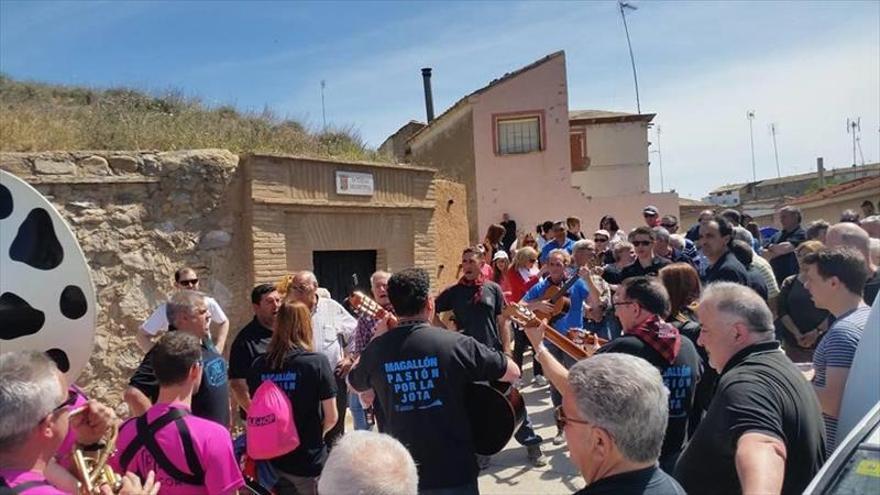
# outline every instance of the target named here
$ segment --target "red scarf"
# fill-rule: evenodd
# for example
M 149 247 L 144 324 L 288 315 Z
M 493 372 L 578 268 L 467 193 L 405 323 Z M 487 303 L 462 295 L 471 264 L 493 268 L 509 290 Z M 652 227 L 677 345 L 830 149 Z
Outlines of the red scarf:
M 659 316 L 654 315 L 636 327 L 626 330 L 626 334 L 634 335 L 656 351 L 670 364 L 674 362 L 680 350 L 681 344 L 679 331 L 675 327 L 661 319 Z
M 477 278 L 473 280 L 468 280 L 463 275 L 460 279 L 458 283 L 464 286 L 471 286 L 475 287 L 475 291 L 472 300 L 473 303 L 479 303 L 481 297 L 482 287 L 485 283 L 485 279 L 481 270 Z

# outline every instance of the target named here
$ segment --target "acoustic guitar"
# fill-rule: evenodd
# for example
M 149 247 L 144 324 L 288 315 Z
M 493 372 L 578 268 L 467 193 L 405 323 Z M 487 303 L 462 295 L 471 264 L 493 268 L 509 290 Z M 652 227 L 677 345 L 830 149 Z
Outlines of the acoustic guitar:
M 548 312 L 540 311 L 534 311 L 538 318 L 552 322 L 557 316 L 569 310 L 570 306 L 570 300 L 567 295 L 569 290 L 576 284 L 580 277 L 574 273 L 562 286 L 550 285 L 537 300 L 544 301 L 553 305 L 553 309 Z
M 525 400 L 512 384 L 494 381 L 496 382 L 475 382 L 467 385 L 465 391 L 465 406 L 471 428 L 475 453 L 483 455 L 492 455 L 502 450 L 521 426 L 525 418 Z M 356 291 L 349 298 L 350 305 L 358 315 L 368 315 L 378 319 L 386 318 L 390 329 L 396 325 L 398 319 L 365 294 Z
M 544 332 L 544 337 L 570 357 L 576 360 L 584 359 L 590 355 L 586 349 L 587 346 L 595 348 L 605 344 L 607 340 L 601 338 L 591 332 L 585 332 L 585 336 L 582 344 L 577 343 L 565 336 L 549 325 L 535 313 L 522 304 L 517 303 L 513 303 L 506 306 L 503 315 L 524 328 L 536 327 L 540 326 Z

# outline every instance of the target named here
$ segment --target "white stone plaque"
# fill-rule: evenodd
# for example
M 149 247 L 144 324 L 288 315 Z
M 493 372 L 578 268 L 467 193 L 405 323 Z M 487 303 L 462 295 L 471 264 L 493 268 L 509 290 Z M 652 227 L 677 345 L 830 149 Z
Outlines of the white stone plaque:
M 368 173 L 361 173 L 342 171 L 336 171 L 336 190 L 337 194 L 346 195 L 372 196 L 374 192 L 374 182 L 373 175 Z

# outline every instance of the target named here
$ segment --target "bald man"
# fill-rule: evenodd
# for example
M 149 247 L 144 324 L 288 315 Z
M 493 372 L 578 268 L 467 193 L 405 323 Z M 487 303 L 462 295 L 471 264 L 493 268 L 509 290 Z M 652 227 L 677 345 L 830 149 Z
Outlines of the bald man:
M 870 253 L 870 238 L 867 232 L 858 225 L 851 223 L 839 223 L 830 227 L 826 235 L 826 245 L 829 247 L 840 247 L 845 246 L 853 248 L 860 252 L 863 256 L 870 274 L 863 291 L 863 298 L 866 304 L 870 306 L 873 302 L 880 291 L 880 270 L 872 261 Z

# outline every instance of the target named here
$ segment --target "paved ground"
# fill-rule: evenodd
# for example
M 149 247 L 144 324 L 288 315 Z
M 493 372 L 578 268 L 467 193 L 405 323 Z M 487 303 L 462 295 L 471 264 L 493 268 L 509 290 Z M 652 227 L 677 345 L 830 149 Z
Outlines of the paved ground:
M 525 449 L 513 440 L 498 454 L 492 457 L 489 468 L 481 472 L 479 479 L 480 491 L 482 495 L 543 495 L 570 494 L 584 487 L 583 479 L 569 459 L 566 444 L 556 446 L 552 444 L 552 439 L 556 432 L 549 392 L 549 386 L 538 388 L 529 385 L 520 391 L 524 397 L 530 417 L 537 431 L 545 440 L 542 447 L 549 460 L 548 466 L 541 468 L 533 468 L 528 462 Z M 531 372 L 527 366 L 525 375 L 531 379 Z

